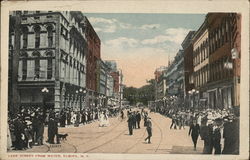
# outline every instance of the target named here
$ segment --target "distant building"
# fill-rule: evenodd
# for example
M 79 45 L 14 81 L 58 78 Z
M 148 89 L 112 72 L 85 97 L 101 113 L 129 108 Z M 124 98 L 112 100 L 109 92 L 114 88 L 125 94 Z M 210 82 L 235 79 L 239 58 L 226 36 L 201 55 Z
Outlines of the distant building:
M 162 66 L 158 68 L 157 68 L 154 73 L 155 77 L 155 99 L 157 100 L 163 98 L 165 95 L 166 97 L 166 78 L 164 73 L 166 72 L 167 68 L 166 66 Z
M 169 96 L 177 96 L 180 98 L 184 98 L 184 54 L 183 50 L 179 50 L 176 55 L 173 62 L 168 67 L 168 69 L 166 73 L 167 85 L 167 92 Z
M 111 72 L 113 72 L 117 71 L 117 65 L 116 61 L 112 60 L 106 60 L 104 61 L 107 66 L 109 67 Z

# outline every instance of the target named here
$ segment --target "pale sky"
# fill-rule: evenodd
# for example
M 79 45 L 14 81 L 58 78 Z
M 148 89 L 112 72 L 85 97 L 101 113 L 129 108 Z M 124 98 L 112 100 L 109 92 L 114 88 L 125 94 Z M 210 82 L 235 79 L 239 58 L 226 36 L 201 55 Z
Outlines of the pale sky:
M 168 62 L 168 58 L 173 59 L 175 55 L 181 47 L 181 44 L 187 34 L 191 30 L 197 30 L 203 22 L 205 18 L 205 14 L 146 14 L 106 13 L 84 13 L 91 23 L 101 40 L 101 58 L 104 60 L 116 60 L 118 68 L 122 70 L 124 77 L 123 83 L 127 86 L 140 87 L 146 84 L 146 80 L 154 78 L 154 73 L 155 69 L 161 66 L 167 66 Z

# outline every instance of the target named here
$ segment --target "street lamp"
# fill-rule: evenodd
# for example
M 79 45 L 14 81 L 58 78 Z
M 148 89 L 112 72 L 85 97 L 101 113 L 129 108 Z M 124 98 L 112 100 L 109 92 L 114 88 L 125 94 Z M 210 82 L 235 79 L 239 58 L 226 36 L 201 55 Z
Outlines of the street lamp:
M 80 96 L 80 112 L 82 109 L 82 97 L 85 99 L 86 90 L 83 90 L 81 87 L 78 92 L 78 90 L 76 91 L 77 95 L 79 92 Z
M 45 107 L 45 97 L 48 92 L 49 94 L 49 90 L 46 88 L 48 87 L 44 87 L 41 91 L 42 93 L 42 97 L 43 101 L 42 99 L 44 113 L 45 115 L 47 107 Z

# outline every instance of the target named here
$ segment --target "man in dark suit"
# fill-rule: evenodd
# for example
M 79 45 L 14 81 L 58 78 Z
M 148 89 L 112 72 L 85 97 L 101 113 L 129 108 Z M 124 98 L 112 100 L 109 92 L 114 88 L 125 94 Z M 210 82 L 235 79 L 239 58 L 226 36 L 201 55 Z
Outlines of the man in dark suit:
M 133 129 L 136 129 L 136 115 L 135 110 L 132 114 L 132 125 Z
M 221 154 L 221 134 L 218 122 L 220 120 L 216 119 L 215 122 L 213 130 L 212 141 L 213 139 L 213 147 L 215 150 L 214 154 Z
M 132 113 L 128 112 L 128 121 L 127 119 L 129 131 L 129 135 L 133 135 L 133 118 Z
M 198 125 L 195 119 L 193 122 L 193 124 L 191 124 L 189 131 L 189 137 L 191 135 L 194 146 L 194 150 L 196 150 L 196 146 L 198 137 L 200 134 L 200 128 L 199 123 Z
M 48 125 L 48 143 L 53 144 L 55 144 L 54 139 L 55 137 L 58 133 L 58 127 L 56 117 L 54 112 L 50 113 Z
M 141 114 L 140 115 L 139 111 L 137 111 L 136 118 L 137 123 L 137 127 L 140 128 Z

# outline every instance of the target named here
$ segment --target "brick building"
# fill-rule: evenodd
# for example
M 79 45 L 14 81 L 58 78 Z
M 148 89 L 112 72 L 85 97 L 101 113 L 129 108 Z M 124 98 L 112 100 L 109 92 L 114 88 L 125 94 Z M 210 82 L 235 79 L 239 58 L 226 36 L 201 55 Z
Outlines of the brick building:
M 98 68 L 97 69 L 98 60 L 100 60 L 100 52 L 101 42 L 97 34 L 92 26 L 86 16 L 85 16 L 83 21 L 85 29 L 85 35 L 87 40 L 88 48 L 88 53 L 86 59 L 87 63 L 86 70 L 86 78 L 87 96 L 87 105 L 91 107 L 96 107 L 98 103 L 98 98 L 96 97 L 99 97 L 98 91 L 98 87 L 99 79 L 98 80 L 99 75 Z
M 231 19 L 229 13 L 209 13 L 206 18 L 207 18 L 207 26 L 209 35 L 209 70 L 208 91 L 207 89 L 209 100 L 208 100 L 210 108 L 232 108 L 233 92 L 233 71 L 231 51 L 231 46 L 232 42 L 231 38 L 232 34 L 231 29 Z

